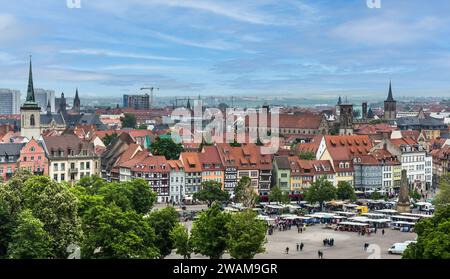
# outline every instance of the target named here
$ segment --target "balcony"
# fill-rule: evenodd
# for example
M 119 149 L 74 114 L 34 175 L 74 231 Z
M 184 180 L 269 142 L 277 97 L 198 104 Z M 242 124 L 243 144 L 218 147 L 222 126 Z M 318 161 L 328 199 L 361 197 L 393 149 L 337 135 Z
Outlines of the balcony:
M 78 168 L 70 168 L 69 171 L 69 173 L 73 174 L 74 173 L 78 173 Z

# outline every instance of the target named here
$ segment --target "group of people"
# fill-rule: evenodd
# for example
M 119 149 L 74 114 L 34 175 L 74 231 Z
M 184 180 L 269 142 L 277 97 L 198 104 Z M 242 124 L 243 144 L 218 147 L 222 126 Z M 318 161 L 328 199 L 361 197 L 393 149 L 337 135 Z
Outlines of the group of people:
M 328 246 L 333 247 L 334 245 L 334 239 L 332 238 L 330 239 L 325 239 L 323 240 L 323 244 L 324 246 Z

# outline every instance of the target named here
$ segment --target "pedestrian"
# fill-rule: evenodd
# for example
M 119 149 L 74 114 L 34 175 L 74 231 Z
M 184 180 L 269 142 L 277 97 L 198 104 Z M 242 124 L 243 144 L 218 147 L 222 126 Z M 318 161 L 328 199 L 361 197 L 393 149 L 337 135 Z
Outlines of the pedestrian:
M 303 241 L 300 245 L 300 251 L 302 251 L 304 246 Z
M 289 247 L 286 247 L 286 254 L 289 254 Z
M 323 252 L 319 250 L 318 253 L 318 255 L 319 259 L 323 259 Z
M 298 252 L 299 250 L 300 244 L 299 246 L 298 242 L 296 246 L 297 250 Z
M 385 232 L 384 228 L 383 230 L 382 228 L 382 236 L 384 236 Z

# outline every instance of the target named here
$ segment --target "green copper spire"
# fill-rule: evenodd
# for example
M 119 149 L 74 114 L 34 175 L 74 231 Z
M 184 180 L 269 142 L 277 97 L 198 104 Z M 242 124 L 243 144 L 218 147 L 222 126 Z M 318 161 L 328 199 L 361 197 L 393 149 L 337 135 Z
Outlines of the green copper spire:
M 24 105 L 24 107 L 29 108 L 38 108 L 38 105 L 35 100 L 35 95 L 33 82 L 32 67 L 32 60 L 30 55 L 29 72 L 29 77 L 27 93 L 26 101 Z

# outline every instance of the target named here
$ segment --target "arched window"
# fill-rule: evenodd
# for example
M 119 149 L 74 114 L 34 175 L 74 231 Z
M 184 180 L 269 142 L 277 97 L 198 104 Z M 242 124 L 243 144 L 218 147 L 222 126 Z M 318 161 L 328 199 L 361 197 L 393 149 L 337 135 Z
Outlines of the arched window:
M 30 126 L 34 126 L 33 127 L 35 126 L 35 118 L 33 113 L 30 117 Z

